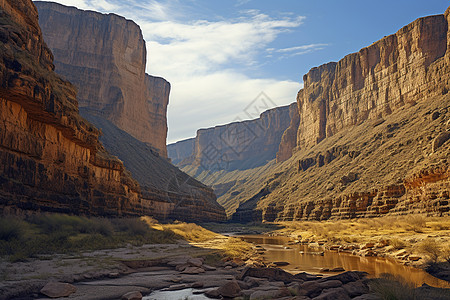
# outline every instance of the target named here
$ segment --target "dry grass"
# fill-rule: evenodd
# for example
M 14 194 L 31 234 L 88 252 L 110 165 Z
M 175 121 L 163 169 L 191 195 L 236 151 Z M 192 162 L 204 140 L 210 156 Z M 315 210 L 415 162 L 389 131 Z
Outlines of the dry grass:
M 177 235 L 183 237 L 186 241 L 193 242 L 203 242 L 217 238 L 219 235 L 200 226 L 193 223 L 176 222 L 172 224 L 152 224 L 152 228 L 160 230 L 162 229 L 171 231 Z
M 450 218 L 427 217 L 418 215 L 415 216 L 400 216 L 396 217 L 392 216 L 378 218 L 325 221 L 306 221 L 284 222 L 280 223 L 286 227 L 278 231 L 286 235 L 303 240 L 325 240 L 330 243 L 338 243 L 336 244 L 349 243 L 361 244 L 368 243 L 377 243 L 381 241 L 387 241 L 393 250 L 407 249 L 411 252 L 420 255 L 426 255 L 435 259 L 437 254 L 430 254 L 430 251 L 436 253 L 428 240 L 430 236 L 435 238 L 439 241 L 440 247 L 439 256 L 438 260 L 445 260 L 449 257 L 450 249 Z M 428 247 L 419 246 L 423 244 Z

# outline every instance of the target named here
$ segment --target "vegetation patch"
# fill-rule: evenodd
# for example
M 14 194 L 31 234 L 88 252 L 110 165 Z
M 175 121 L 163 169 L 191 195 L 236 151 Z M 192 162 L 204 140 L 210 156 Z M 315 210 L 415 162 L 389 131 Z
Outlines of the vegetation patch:
M 0 217 L 0 256 L 9 256 L 11 261 L 21 261 L 41 255 L 60 253 L 75 253 L 83 251 L 116 248 L 125 246 L 129 244 L 137 246 L 145 244 L 151 244 L 174 243 L 183 237 L 168 229 L 157 230 L 149 226 L 144 219 L 136 218 L 120 218 L 112 219 L 75 216 L 60 214 L 43 214 L 22 219 L 8 216 Z

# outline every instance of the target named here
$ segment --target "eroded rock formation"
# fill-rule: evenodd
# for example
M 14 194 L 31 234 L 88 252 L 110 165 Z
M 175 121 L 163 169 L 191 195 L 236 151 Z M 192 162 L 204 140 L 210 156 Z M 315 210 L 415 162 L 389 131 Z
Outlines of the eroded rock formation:
M 107 152 L 99 141 L 99 131 L 79 115 L 75 87 L 54 73 L 53 56 L 43 40 L 38 21 L 38 11 L 30 0 L 11 0 L 0 2 L 0 163 L 0 209 L 4 212 L 14 212 L 20 210 L 41 210 L 96 215 L 138 215 L 147 214 L 162 218 L 170 218 L 194 221 L 204 221 L 221 220 L 225 218 L 224 210 L 216 202 L 212 190 L 197 182 L 178 170 L 165 174 L 166 181 L 162 184 L 158 182 L 141 187 L 130 175 L 121 161 Z M 157 162 L 156 167 L 169 163 L 160 157 L 147 146 L 147 150 Z M 150 82 L 148 84 L 159 90 L 160 85 Z M 155 171 L 164 173 L 167 169 Z
M 175 156 L 168 156 L 175 161 L 180 161 L 176 164 L 182 168 L 188 166 L 196 168 L 197 172 L 207 171 L 212 172 L 223 170 L 229 171 L 236 170 L 244 170 L 264 165 L 269 161 L 275 159 L 283 133 L 290 124 L 291 107 L 287 106 L 268 110 L 262 113 L 258 119 L 232 123 L 211 128 L 198 130 L 194 142 L 193 149 L 191 150 L 192 139 L 169 145 L 170 152 Z
M 448 154 L 450 150 L 449 136 L 450 122 L 450 29 L 450 7 L 445 14 L 421 18 L 366 48 L 345 57 L 337 63 L 332 62 L 312 69 L 304 77 L 304 88 L 296 95 L 299 110 L 297 136 L 292 135 L 292 126 L 285 132 L 279 153 L 280 162 L 290 157 L 286 149 L 293 149 L 291 158 L 267 175 L 264 182 L 256 193 L 240 206 L 233 218 L 238 221 L 261 220 L 323 220 L 331 218 L 371 217 L 389 214 L 424 213 L 432 215 L 448 215 L 450 210 L 450 183 Z
M 107 119 L 126 132 L 155 148 L 162 156 L 167 157 L 166 143 L 167 133 L 167 122 L 166 115 L 170 89 L 170 84 L 163 78 L 151 76 L 145 73 L 146 57 L 146 49 L 141 30 L 136 23 L 114 14 L 106 15 L 90 11 L 85 11 L 72 7 L 67 7 L 56 3 L 36 1 L 36 5 L 39 10 L 40 22 L 45 40 L 54 54 L 55 60 L 56 72 L 72 82 L 78 89 L 78 99 L 80 107 L 86 109 L 90 113 Z
M 276 159 L 277 163 L 284 161 L 290 158 L 297 144 L 297 132 L 299 125 L 299 118 L 298 107 L 297 103 L 292 103 L 289 107 L 290 124 L 283 134 L 279 147 L 279 149 L 276 155 Z
M 192 138 L 188 139 L 176 142 L 177 143 L 169 144 L 167 147 L 168 153 L 168 157 L 171 159 L 173 164 L 177 165 L 183 161 L 184 159 L 189 158 L 193 155 L 194 151 L 195 142 L 195 138 Z
M 59 78 L 53 71 L 52 54 L 43 41 L 38 22 L 37 10 L 30 0 L 1 1 L 0 52 L 0 81 L 2 85 L 0 89 L 1 122 L 0 141 L 0 159 L 1 163 L 0 176 L 0 195 L 2 210 L 30 209 L 37 210 L 42 209 L 47 210 L 108 215 L 133 214 L 141 202 L 139 185 L 124 172 L 123 164 L 113 157 L 109 156 L 98 141 L 99 131 L 79 116 L 75 89 L 71 84 Z

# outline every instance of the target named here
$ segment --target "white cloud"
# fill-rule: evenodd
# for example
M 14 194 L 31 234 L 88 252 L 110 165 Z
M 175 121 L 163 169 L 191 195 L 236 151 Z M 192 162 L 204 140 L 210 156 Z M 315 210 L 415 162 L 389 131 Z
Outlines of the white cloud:
M 171 132 L 168 142 L 174 142 L 183 137 L 194 137 L 197 129 L 211 127 L 232 122 L 238 120 L 250 119 L 244 110 L 249 105 L 263 92 L 278 106 L 289 104 L 295 101 L 295 97 L 298 91 L 302 87 L 299 83 L 288 81 L 280 81 L 272 79 L 253 79 L 241 74 L 230 71 L 222 71 L 204 75 L 194 76 L 173 86 L 169 113 L 169 132 Z M 260 114 L 267 108 L 271 108 L 273 106 L 261 108 Z
M 322 48 L 329 45 L 327 44 L 310 44 L 308 45 L 304 45 L 286 48 L 278 49 L 277 50 L 273 49 L 274 48 L 266 50 L 271 51 L 275 50 L 277 52 L 283 53 L 286 52 L 291 52 L 299 50 L 303 50 L 303 51 L 307 50 L 316 49 L 324 49 Z
M 147 73 L 154 75 L 161 76 L 171 82 L 172 90 L 169 105 L 169 142 L 195 135 L 196 129 L 234 121 L 248 104 L 263 90 L 277 105 L 293 103 L 300 84 L 292 81 L 283 81 L 270 78 L 254 78 L 242 71 L 261 64 L 257 56 L 265 57 L 267 46 L 281 34 L 301 25 L 305 17 L 287 14 L 281 17 L 274 18 L 257 10 L 242 11 L 240 17 L 233 19 L 226 19 L 216 16 L 214 21 L 200 19 L 185 21 L 195 5 L 195 1 L 163 0 L 159 1 L 151 0 L 130 0 L 126 1 L 112 0 L 56 0 L 61 3 L 102 12 L 113 12 L 133 20 L 140 25 L 147 44 Z M 313 48 L 300 48 L 299 51 L 308 51 Z M 242 4 L 247 1 L 237 1 Z

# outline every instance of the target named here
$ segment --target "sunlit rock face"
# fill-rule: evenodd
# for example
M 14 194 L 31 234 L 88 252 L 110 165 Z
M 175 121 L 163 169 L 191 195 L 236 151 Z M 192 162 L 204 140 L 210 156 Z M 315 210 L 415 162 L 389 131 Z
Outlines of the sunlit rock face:
M 322 220 L 333 218 L 371 217 L 389 214 L 423 213 L 440 216 L 450 214 L 450 179 L 448 155 L 450 148 L 450 92 L 450 32 L 449 27 L 450 9 L 445 14 L 421 18 L 404 27 L 394 34 L 386 37 L 355 53 L 348 55 L 338 62 L 331 62 L 312 69 L 303 77 L 304 87 L 297 95 L 298 115 L 284 134 L 278 155 L 278 162 L 286 161 L 291 166 L 267 174 L 263 183 L 238 209 L 233 218 L 239 221 L 258 220 Z
M 72 82 L 78 89 L 78 97 L 79 105 L 91 114 L 100 116 L 109 120 L 121 129 L 156 149 L 161 156 L 167 157 L 166 141 L 167 135 L 167 120 L 166 116 L 170 90 L 170 84 L 163 78 L 151 76 L 145 73 L 146 61 L 146 47 L 140 27 L 132 21 L 113 14 L 106 15 L 90 11 L 85 11 L 55 3 L 35 1 L 39 13 L 39 21 L 45 40 L 55 57 L 56 72 Z
M 26 0 L 12 0 L 0 2 L 0 126 L 0 211 L 7 213 L 26 211 L 51 211 L 104 216 L 151 215 L 161 219 L 176 219 L 190 221 L 219 221 L 225 218 L 224 210 L 217 202 L 212 190 L 181 172 L 158 154 L 152 147 L 130 136 L 121 146 L 133 143 L 133 148 L 141 158 L 147 155 L 141 166 L 148 166 L 148 176 L 135 170 L 136 166 L 127 161 L 139 181 L 133 179 L 121 160 L 109 154 L 99 141 L 100 131 L 79 115 L 76 88 L 54 72 L 53 56 L 44 42 L 38 22 L 38 12 L 32 1 Z M 160 81 L 149 78 L 146 84 L 156 90 L 163 90 L 165 85 Z M 112 124 L 101 126 L 118 136 L 127 134 Z

